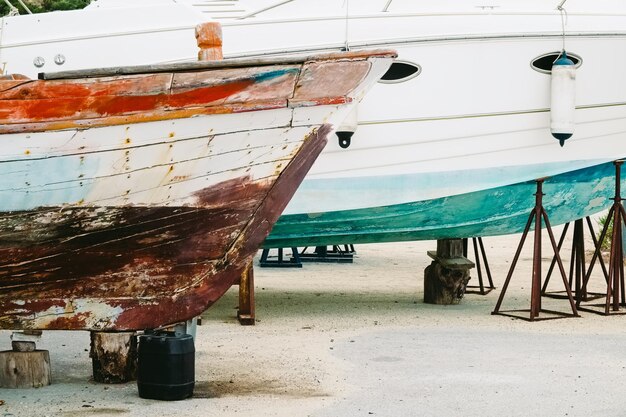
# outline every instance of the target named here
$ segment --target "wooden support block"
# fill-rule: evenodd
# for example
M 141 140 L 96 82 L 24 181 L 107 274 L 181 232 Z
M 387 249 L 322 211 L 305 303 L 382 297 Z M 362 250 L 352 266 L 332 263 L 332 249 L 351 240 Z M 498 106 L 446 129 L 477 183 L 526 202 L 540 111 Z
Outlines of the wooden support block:
M 463 257 L 463 244 L 462 239 L 438 239 L 437 242 L 437 256 L 441 258 L 456 258 Z
M 424 303 L 445 305 L 458 304 L 463 296 L 470 277 L 469 270 L 465 268 L 457 269 L 453 269 L 447 268 L 437 261 L 433 261 L 424 271 Z
M 476 265 L 471 261 L 465 257 L 451 258 L 442 258 L 437 255 L 435 251 L 427 251 L 427 255 L 442 265 L 447 268 L 458 269 L 471 269 Z
M 37 388 L 50 385 L 51 381 L 51 373 L 49 353 L 47 350 L 35 350 L 27 352 L 5 351 L 0 352 L 0 387 L 5 388 Z
M 32 352 L 36 350 L 36 346 L 35 342 L 29 341 L 17 341 L 13 340 L 12 343 L 12 350 L 18 352 Z
M 469 270 L 475 266 L 473 262 L 469 261 L 463 254 L 463 243 L 462 239 L 442 239 L 437 241 L 437 251 L 428 251 L 427 254 L 435 260 L 424 270 L 424 302 L 426 303 L 446 305 L 459 303 L 465 293 L 465 289 L 470 278 Z
M 254 289 L 254 279 L 252 262 L 250 262 L 248 266 L 240 278 L 239 287 L 239 296 L 238 319 L 241 325 L 255 325 L 255 312 Z
M 135 334 L 131 332 L 109 333 L 111 332 L 90 332 L 91 342 L 90 357 L 92 358 L 93 378 L 95 382 L 110 383 L 121 383 L 131 381 L 136 379 L 137 367 L 137 340 Z

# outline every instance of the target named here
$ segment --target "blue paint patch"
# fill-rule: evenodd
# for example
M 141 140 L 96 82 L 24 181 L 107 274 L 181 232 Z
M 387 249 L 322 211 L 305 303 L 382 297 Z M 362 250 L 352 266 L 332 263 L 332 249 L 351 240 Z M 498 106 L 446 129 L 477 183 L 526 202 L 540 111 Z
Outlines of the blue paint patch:
M 67 204 L 74 204 L 81 200 L 85 199 L 94 182 L 93 178 L 96 174 L 99 156 L 89 155 L 79 156 L 74 155 L 35 159 L 27 159 L 0 163 L 0 212 L 30 210 L 40 207 L 53 206 L 57 207 Z
M 287 74 L 296 74 L 300 71 L 296 68 L 290 68 L 286 69 L 274 70 L 259 74 L 258 74 L 253 77 L 256 82 L 263 82 L 271 80 Z

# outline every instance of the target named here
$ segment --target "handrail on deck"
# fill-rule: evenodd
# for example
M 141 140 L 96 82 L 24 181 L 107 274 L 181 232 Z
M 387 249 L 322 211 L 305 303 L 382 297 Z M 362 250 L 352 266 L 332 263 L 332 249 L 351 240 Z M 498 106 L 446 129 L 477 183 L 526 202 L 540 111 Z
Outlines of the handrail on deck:
M 5 4 L 6 3 L 10 10 L 11 10 L 9 14 L 10 16 L 19 15 L 19 9 L 12 4 L 9 0 L 4 0 Z M 24 9 L 29 14 L 33 14 L 32 12 L 28 7 L 23 1 L 24 0 L 17 0 L 19 3 Z

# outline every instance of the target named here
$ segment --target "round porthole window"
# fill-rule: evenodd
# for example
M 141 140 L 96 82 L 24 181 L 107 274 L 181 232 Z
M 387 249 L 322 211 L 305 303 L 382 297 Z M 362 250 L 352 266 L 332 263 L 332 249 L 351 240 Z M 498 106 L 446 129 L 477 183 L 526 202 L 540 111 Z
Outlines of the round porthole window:
M 534 59 L 531 63 L 531 67 L 535 70 L 542 73 L 549 74 L 551 73 L 552 66 L 553 64 L 561 54 L 563 52 L 557 51 L 559 52 L 553 52 L 542 55 Z M 582 63 L 582 58 L 578 55 L 567 51 L 567 57 L 574 62 L 575 68 L 581 67 Z
M 395 61 L 381 78 L 379 82 L 384 83 L 399 83 L 407 81 L 415 77 L 421 73 L 421 68 L 419 65 L 404 61 Z

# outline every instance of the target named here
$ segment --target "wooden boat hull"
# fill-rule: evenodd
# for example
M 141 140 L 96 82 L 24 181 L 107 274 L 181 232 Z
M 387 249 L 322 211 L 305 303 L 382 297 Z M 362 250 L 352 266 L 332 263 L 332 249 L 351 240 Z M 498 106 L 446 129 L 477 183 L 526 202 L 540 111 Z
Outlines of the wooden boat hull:
M 334 127 L 391 63 L 393 52 L 341 54 L 278 62 L 194 63 L 183 66 L 133 69 L 121 75 L 75 73 L 43 76 L 44 80 L 7 79 L 0 82 L 0 136 L 4 143 L 0 163 L 0 329 L 73 329 L 110 331 L 154 328 L 190 319 L 206 309 L 237 281 L 326 143 Z
M 87 329 L 112 330 L 153 328 L 159 325 L 186 320 L 199 314 L 220 297 L 238 278 L 280 214 L 285 205 L 325 144 L 331 126 L 326 125 L 311 133 L 290 165 L 276 181 L 253 182 L 248 178 L 237 178 L 197 192 L 200 201 L 197 206 L 106 207 L 56 207 L 20 212 L 3 213 L 0 217 L 3 238 L 0 244 L 0 279 L 3 296 L 0 302 L 0 325 L 4 328 Z

